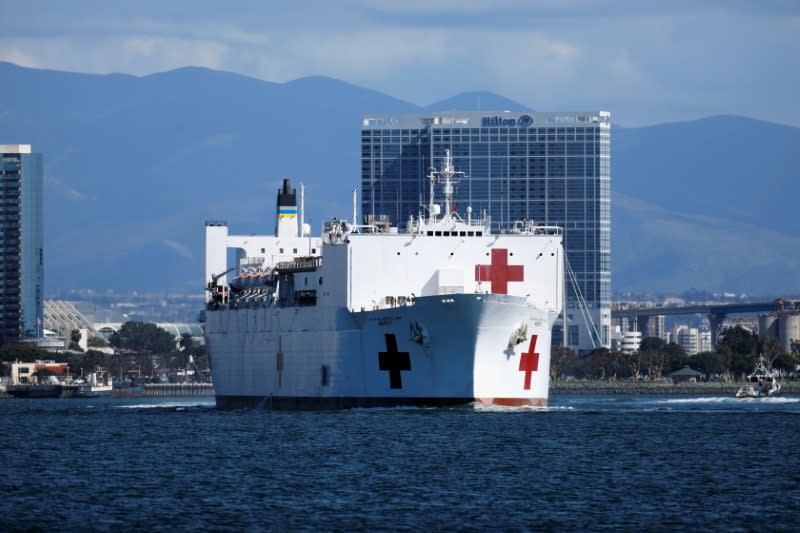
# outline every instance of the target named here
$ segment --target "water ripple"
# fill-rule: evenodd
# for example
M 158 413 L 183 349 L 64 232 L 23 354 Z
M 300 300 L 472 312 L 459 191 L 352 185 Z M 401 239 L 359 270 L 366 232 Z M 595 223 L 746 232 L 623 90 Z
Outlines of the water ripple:
M 0 455 L 4 473 L 0 503 L 0 530 L 184 531 L 189 530 L 231 531 L 360 530 L 376 531 L 619 530 L 794 530 L 792 510 L 800 507 L 800 454 L 798 450 L 800 399 L 791 397 L 759 404 L 712 397 L 615 397 L 555 396 L 547 409 L 495 409 L 478 406 L 448 409 L 359 409 L 329 412 L 216 411 L 211 402 L 181 399 L 80 401 L 64 400 L 0 401 Z

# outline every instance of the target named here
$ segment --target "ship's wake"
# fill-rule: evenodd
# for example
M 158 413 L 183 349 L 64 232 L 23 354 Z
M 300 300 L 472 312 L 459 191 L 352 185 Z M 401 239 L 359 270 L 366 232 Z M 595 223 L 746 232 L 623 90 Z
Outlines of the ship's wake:
M 186 410 L 203 410 L 215 408 L 215 403 L 213 399 L 200 401 L 196 400 L 176 401 L 160 401 L 149 403 L 140 403 L 120 405 L 116 408 L 125 409 L 134 409 L 138 410 L 151 409 L 179 411 Z
M 775 397 L 753 398 L 738 398 L 726 396 L 724 397 L 711 397 L 689 398 L 673 398 L 655 401 L 655 403 L 670 404 L 684 404 L 688 405 L 699 404 L 729 404 L 733 405 L 738 404 L 787 404 L 800 402 L 800 397 L 789 397 L 783 396 Z

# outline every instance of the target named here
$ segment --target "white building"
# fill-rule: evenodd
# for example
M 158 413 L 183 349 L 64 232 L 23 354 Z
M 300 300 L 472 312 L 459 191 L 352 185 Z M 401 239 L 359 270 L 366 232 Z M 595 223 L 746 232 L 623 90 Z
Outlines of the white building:
M 620 351 L 623 353 L 633 353 L 638 351 L 641 345 L 642 339 L 642 333 L 637 331 L 629 331 L 623 333 L 621 338 L 621 342 Z
M 690 328 L 685 325 L 678 325 L 673 331 L 672 338 L 677 344 L 683 348 L 687 355 L 694 355 L 700 351 L 700 334 L 698 328 Z M 710 334 L 709 336 L 709 345 L 710 343 Z

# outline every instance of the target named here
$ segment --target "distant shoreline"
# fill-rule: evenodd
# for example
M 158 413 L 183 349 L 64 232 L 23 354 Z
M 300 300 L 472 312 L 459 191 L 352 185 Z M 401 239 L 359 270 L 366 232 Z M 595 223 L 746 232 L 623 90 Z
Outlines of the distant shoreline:
M 554 395 L 565 394 L 599 394 L 611 395 L 620 394 L 678 395 L 685 394 L 717 394 L 734 396 L 739 387 L 745 384 L 744 382 L 727 383 L 711 382 L 705 382 L 673 384 L 668 382 L 598 381 L 559 381 L 550 383 L 549 392 Z M 800 382 L 796 381 L 782 382 L 782 394 L 800 394 Z M 0 399 L 13 398 L 4 391 L 0 391 Z M 171 396 L 165 392 L 162 396 Z M 157 393 L 150 396 L 159 396 Z
M 723 383 L 717 382 L 706 382 L 674 384 L 670 382 L 641 382 L 619 381 L 558 381 L 550 383 L 549 392 L 554 395 L 563 394 L 721 394 L 734 396 L 739 387 L 745 384 L 744 382 Z M 792 381 L 781 383 L 782 393 L 787 394 L 800 393 L 800 382 Z

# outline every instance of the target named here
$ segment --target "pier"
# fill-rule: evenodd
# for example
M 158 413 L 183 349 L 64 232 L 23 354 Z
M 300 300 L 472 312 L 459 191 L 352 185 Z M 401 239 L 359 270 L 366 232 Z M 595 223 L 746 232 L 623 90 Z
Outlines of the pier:
M 115 389 L 112 394 L 114 398 L 139 397 L 191 397 L 214 396 L 213 384 L 209 383 L 160 383 L 158 384 L 146 384 L 140 387 L 125 389 Z

